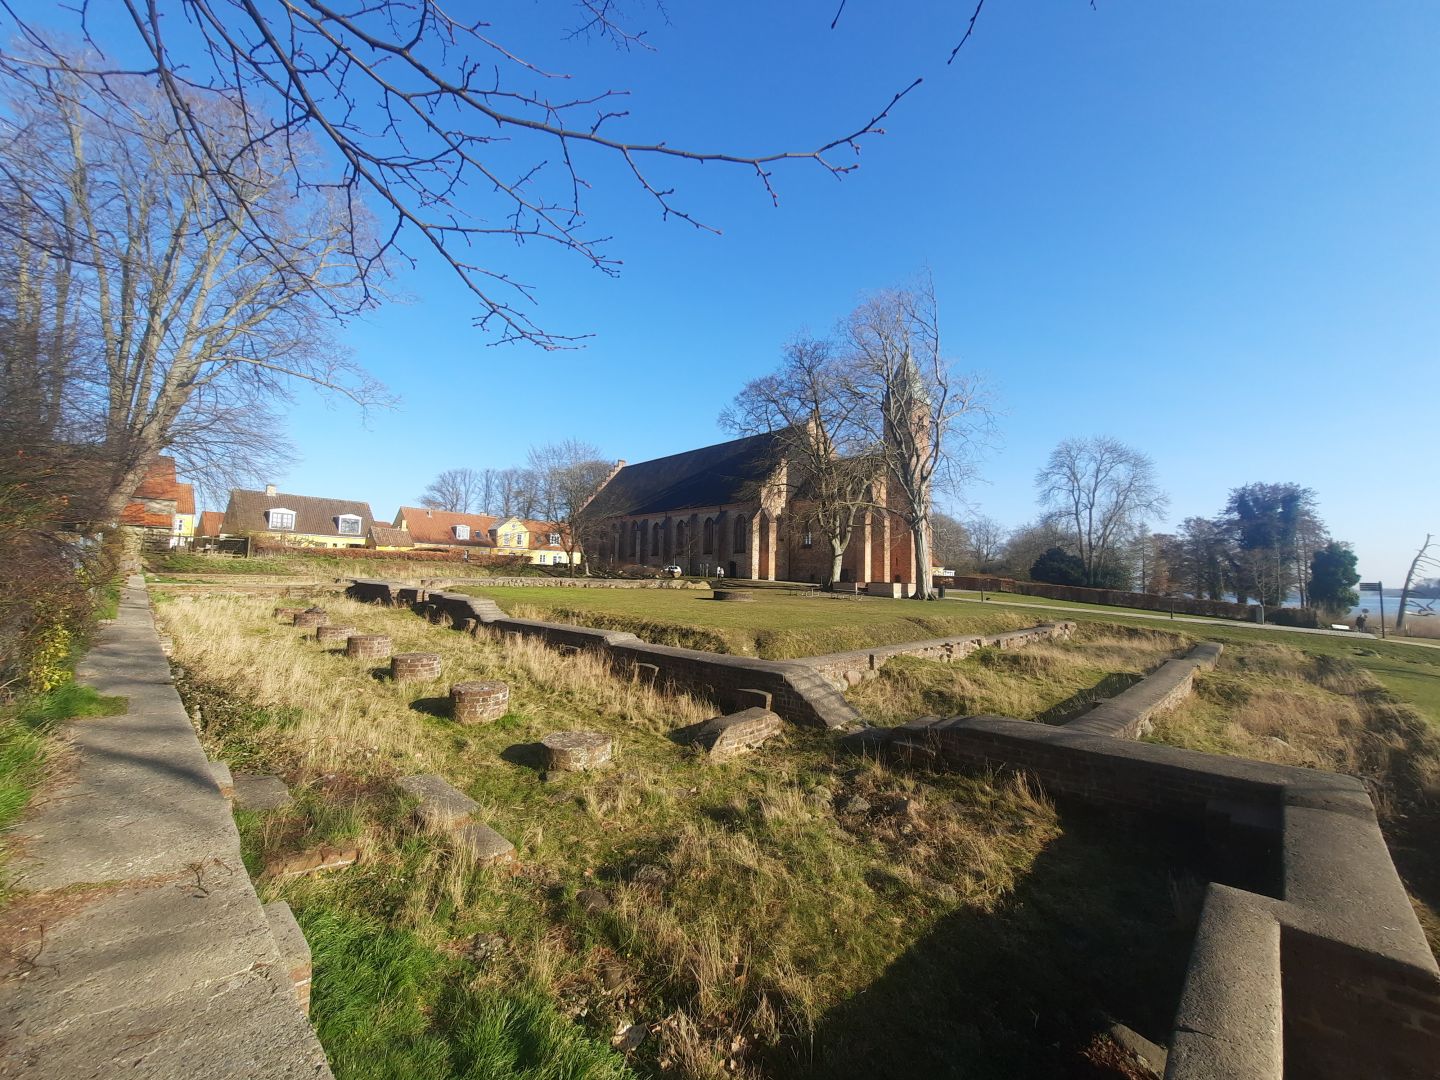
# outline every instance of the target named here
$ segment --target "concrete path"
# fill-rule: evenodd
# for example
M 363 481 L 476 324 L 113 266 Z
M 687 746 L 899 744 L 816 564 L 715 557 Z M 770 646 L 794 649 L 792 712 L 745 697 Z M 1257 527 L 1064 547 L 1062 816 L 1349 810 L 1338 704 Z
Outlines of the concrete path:
M 1063 612 L 1075 615 L 1108 616 L 1200 625 L 1213 625 L 1265 632 L 1294 633 L 1348 638 L 1353 641 L 1381 640 L 1378 635 L 1367 632 L 1343 631 L 1315 628 L 1289 627 L 1266 623 L 1261 624 L 1239 620 L 1214 618 L 1139 611 L 1133 609 L 1117 608 L 1112 612 L 1102 609 L 999 599 L 1003 594 L 991 594 L 997 598 L 984 600 L 969 597 L 947 596 L 946 601 L 1006 606 L 1020 610 L 1041 610 Z M 1440 640 L 1393 636 L 1386 639 L 1390 642 L 1440 648 Z
M 128 697 L 126 715 L 75 722 L 66 731 L 71 747 L 57 780 L 38 797 L 13 837 L 12 880 L 19 892 L 0 916 L 4 961 L 0 986 L 0 1076 L 55 1080 L 140 1076 L 167 1080 L 275 1078 L 330 1080 L 326 1057 L 301 1009 L 264 913 L 240 859 L 238 833 L 168 672 L 141 578 L 132 577 L 124 590 L 118 620 L 101 631 L 77 675 L 102 693 Z

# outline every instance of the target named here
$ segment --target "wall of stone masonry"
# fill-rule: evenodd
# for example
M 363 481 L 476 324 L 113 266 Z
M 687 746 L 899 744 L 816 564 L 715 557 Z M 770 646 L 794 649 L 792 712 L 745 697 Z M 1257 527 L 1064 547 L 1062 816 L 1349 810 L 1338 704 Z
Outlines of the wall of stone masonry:
M 942 760 L 981 770 L 1016 768 L 1034 776 L 1053 794 L 1130 810 L 1198 821 L 1222 853 L 1243 844 L 1263 866 L 1251 867 L 1246 888 L 1210 883 L 1170 1043 L 1166 1080 L 1300 1077 L 1330 1080 L 1360 1076 L 1406 1080 L 1433 1076 L 1440 1057 L 1440 972 L 1387 849 L 1364 782 L 1354 777 L 1132 741 L 1153 715 L 1187 694 L 1198 669 L 1214 662 L 1217 646 L 1168 664 L 1108 704 L 1060 728 L 1001 717 L 959 717 L 926 727 L 920 735 Z
M 426 593 L 384 582 L 356 581 L 346 593 L 356 599 L 385 603 L 409 602 L 417 613 L 452 626 L 538 639 L 549 645 L 594 651 L 606 657 L 621 672 L 653 678 L 662 685 L 712 700 L 724 708 L 747 707 L 759 703 L 747 690 L 770 695 L 768 707 L 791 723 L 832 729 L 856 723 L 859 716 L 839 691 L 818 672 L 798 661 L 773 661 L 645 643 L 634 634 L 535 620 L 509 618 L 492 601 L 452 592 Z
M 1022 647 L 1036 642 L 1069 639 L 1076 625 L 1071 622 L 1058 622 L 996 635 L 940 638 L 803 658 L 797 661 L 816 670 L 837 688 L 852 686 L 863 680 L 875 677 L 886 662 L 897 656 L 908 656 L 944 662 L 953 662 L 964 658 L 980 648 L 989 647 L 1008 649 Z
M 994 593 L 1009 593 L 1090 604 L 1122 606 L 1164 612 L 1250 621 L 1261 621 L 1261 606 L 1185 597 L 1174 597 L 1125 591 L 1049 584 L 986 576 L 962 576 L 952 577 L 953 588 Z

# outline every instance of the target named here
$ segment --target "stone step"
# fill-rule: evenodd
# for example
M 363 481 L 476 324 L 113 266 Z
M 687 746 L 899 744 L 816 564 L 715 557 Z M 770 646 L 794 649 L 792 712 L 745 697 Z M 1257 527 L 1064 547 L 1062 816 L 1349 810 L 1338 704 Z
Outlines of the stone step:
M 420 801 L 415 812 L 417 818 L 425 827 L 438 830 L 451 830 L 479 809 L 479 805 L 472 799 L 452 786 L 442 777 L 437 774 L 418 774 L 399 779 L 398 786 Z
M 233 778 L 232 788 L 234 806 L 246 810 L 269 810 L 282 809 L 291 806 L 294 800 L 282 779 L 272 775 L 250 774 L 236 774 Z
M 297 1002 L 305 1014 L 309 1014 L 312 967 L 311 950 L 287 902 L 280 900 L 264 905 L 263 909 L 281 957 L 282 968 L 294 989 Z

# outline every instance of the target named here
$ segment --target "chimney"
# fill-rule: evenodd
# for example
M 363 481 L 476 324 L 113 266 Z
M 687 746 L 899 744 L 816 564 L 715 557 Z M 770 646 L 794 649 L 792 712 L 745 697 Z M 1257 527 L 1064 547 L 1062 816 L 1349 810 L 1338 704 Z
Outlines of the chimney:
M 267 497 L 274 497 L 277 493 L 276 486 L 273 484 L 267 484 L 265 488 L 265 493 Z

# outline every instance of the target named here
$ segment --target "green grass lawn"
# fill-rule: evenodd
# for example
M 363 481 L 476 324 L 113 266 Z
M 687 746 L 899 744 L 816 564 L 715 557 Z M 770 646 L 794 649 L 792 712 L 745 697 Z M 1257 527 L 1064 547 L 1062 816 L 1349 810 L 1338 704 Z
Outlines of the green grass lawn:
M 753 603 L 715 602 L 703 591 L 659 589 L 559 589 L 551 587 L 487 587 L 472 583 L 456 591 L 491 598 L 510 614 L 634 632 L 647 641 L 773 659 L 785 659 L 944 636 L 997 633 L 1052 620 L 1019 611 L 887 599 L 796 595 L 774 590 L 756 590 Z

